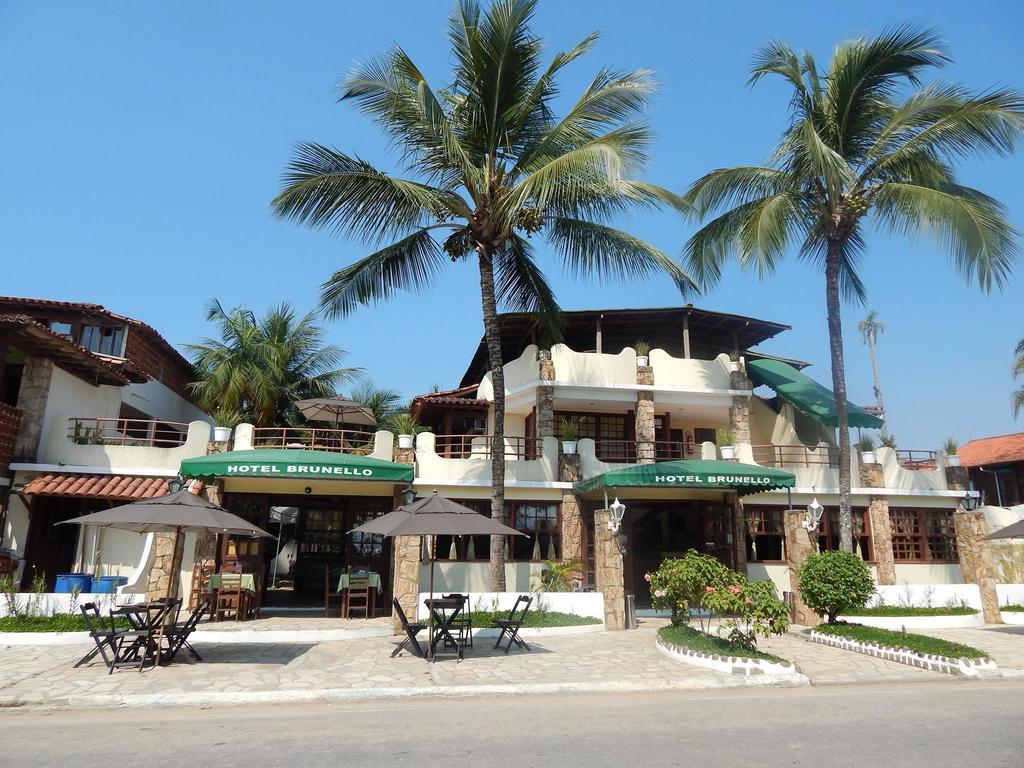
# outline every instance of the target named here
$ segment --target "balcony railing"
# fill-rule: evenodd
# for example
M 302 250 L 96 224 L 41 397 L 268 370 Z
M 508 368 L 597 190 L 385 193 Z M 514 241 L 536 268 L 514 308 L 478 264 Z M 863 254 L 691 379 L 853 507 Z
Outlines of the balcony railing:
M 365 455 L 372 453 L 374 449 L 375 433 L 366 431 L 291 427 L 259 427 L 253 429 L 253 448 L 275 448 L 316 450 Z
M 490 459 L 493 439 L 490 435 L 435 435 L 435 453 L 442 458 L 461 459 Z M 541 456 L 541 439 L 532 437 L 506 436 L 504 454 L 506 459 L 521 460 L 535 460 Z
M 644 444 L 634 440 L 605 439 L 595 441 L 595 447 L 597 458 L 602 461 L 610 463 L 636 463 L 641 452 L 638 447 L 642 448 Z M 687 458 L 699 454 L 699 450 L 696 444 L 680 442 L 664 441 L 657 441 L 645 444 L 653 447 L 653 456 L 644 456 L 657 461 L 667 461 Z
M 752 450 L 754 461 L 763 466 L 786 468 L 820 466 L 839 467 L 839 462 L 838 448 L 810 447 L 802 445 L 773 445 L 758 445 L 752 446 Z
M 22 415 L 20 410 L 0 402 L 0 472 L 6 472 L 8 465 L 12 460 Z
M 148 420 L 95 417 L 77 417 L 69 419 L 68 438 L 71 442 L 82 445 L 98 445 L 136 447 L 151 447 L 170 448 L 182 446 L 186 442 L 189 424 L 184 423 Z
M 900 467 L 910 470 L 935 470 L 937 467 L 936 452 L 929 450 L 910 450 L 896 449 L 896 455 L 897 461 Z

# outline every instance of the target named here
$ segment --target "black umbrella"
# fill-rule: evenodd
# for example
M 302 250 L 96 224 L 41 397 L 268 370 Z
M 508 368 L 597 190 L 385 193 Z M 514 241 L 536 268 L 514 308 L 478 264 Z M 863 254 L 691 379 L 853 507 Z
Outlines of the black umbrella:
M 439 496 L 436 491 L 427 496 L 360 525 L 349 532 L 381 535 L 386 537 L 405 536 L 469 535 L 510 535 L 525 536 L 525 534 L 449 499 Z M 434 565 L 436 558 L 435 547 L 430 547 L 430 559 L 429 594 L 433 597 Z
M 65 521 L 57 524 L 94 525 L 101 527 L 133 531 L 140 533 L 168 532 L 175 533 L 174 550 L 172 554 L 172 563 L 176 561 L 182 533 L 189 532 L 210 532 L 222 534 L 271 537 L 269 533 L 186 489 L 161 496 L 142 500 Z M 179 576 L 176 568 L 171 575 L 168 596 L 174 596 L 177 591 Z

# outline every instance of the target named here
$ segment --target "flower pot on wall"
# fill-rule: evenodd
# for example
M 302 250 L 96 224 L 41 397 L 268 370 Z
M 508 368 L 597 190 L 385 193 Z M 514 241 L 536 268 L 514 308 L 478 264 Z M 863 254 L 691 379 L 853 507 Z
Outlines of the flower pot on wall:
M 861 454 L 861 462 L 865 464 L 872 464 L 877 463 L 877 459 L 875 451 L 862 451 Z
M 413 435 L 409 434 L 398 434 L 398 445 L 399 449 L 409 449 L 413 447 Z
M 646 367 L 648 364 L 648 356 L 636 356 L 636 363 L 637 367 Z
M 719 451 L 720 449 L 721 458 L 724 460 L 731 460 L 735 459 L 735 446 L 720 446 Z
M 730 361 L 729 366 L 729 372 L 739 372 L 740 366 L 738 361 Z
M 231 439 L 232 429 L 231 427 L 213 427 L 213 442 L 226 442 Z
M 577 448 L 577 441 L 573 440 L 574 441 L 562 441 L 562 451 L 564 455 L 572 455 L 576 454 Z

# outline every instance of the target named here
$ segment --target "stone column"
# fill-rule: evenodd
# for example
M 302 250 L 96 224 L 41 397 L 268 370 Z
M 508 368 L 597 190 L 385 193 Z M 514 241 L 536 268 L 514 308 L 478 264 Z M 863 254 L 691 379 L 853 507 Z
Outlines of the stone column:
M 1002 624 L 998 602 L 996 587 L 996 569 L 991 547 L 984 537 L 989 533 L 982 511 L 968 511 L 958 508 L 954 513 L 954 521 L 961 572 L 964 583 L 978 584 L 980 588 L 984 621 L 989 624 Z
M 181 593 L 181 583 L 174 595 L 170 593 L 170 587 L 174 574 L 180 571 L 183 553 L 183 546 L 174 547 L 176 538 L 184 535 L 172 533 L 155 533 L 154 538 L 155 553 L 150 573 L 146 593 L 146 600 L 154 600 L 165 597 L 174 597 Z
M 603 594 L 606 630 L 625 630 L 625 605 L 623 560 L 616 537 L 608 530 L 607 526 L 611 519 L 611 513 L 607 510 L 596 510 L 595 515 L 594 536 L 596 589 Z
M 876 580 L 879 585 L 896 585 L 895 567 L 892 544 L 892 534 L 888 500 L 885 496 L 871 494 L 868 498 L 867 518 L 870 529 L 873 554 L 876 566 Z M 882 465 L 877 463 L 860 463 L 860 482 L 863 488 L 884 488 L 884 478 Z
M 561 557 L 563 561 L 575 559 L 583 560 L 583 523 L 580 503 L 572 490 L 564 490 L 561 505 Z M 581 477 L 579 454 L 566 456 L 561 454 L 559 462 L 559 481 L 576 483 Z
M 399 536 L 393 538 L 393 563 L 392 594 L 399 602 L 408 620 L 413 623 L 416 619 L 418 604 L 421 546 L 421 536 Z M 396 448 L 394 452 L 394 462 L 413 465 L 415 457 L 415 450 Z M 396 484 L 394 495 L 394 503 L 396 507 L 404 503 L 400 487 Z M 393 618 L 393 627 L 396 634 L 402 633 L 401 621 L 395 612 Z
M 804 526 L 805 510 L 788 509 L 783 511 L 783 525 L 786 557 L 789 573 L 790 589 L 792 593 L 794 610 L 793 620 L 795 624 L 806 626 L 815 626 L 820 623 L 820 617 L 806 605 L 800 597 L 799 589 L 800 583 L 798 572 L 799 565 L 810 555 L 816 551 Z
M 26 358 L 23 368 L 18 399 L 16 407 L 22 412 L 21 422 L 15 444 L 14 455 L 20 458 L 36 458 L 42 433 L 43 424 L 53 371 L 53 362 L 47 358 L 30 356 Z
M 202 532 L 197 534 L 194 546 L 193 561 L 194 565 L 209 566 L 215 565 L 217 553 L 218 534 L 210 532 Z M 222 506 L 223 498 L 223 480 L 217 480 L 212 484 L 205 485 L 201 495 L 209 502 Z M 181 595 L 191 594 L 191 583 L 182 585 Z M 190 605 L 190 610 L 195 608 Z
M 732 397 L 732 403 L 729 409 L 729 427 L 733 437 L 734 445 L 751 444 L 751 436 L 749 410 L 749 395 L 736 396 Z M 751 390 L 752 387 L 744 372 L 740 371 L 730 371 L 730 387 L 735 390 Z

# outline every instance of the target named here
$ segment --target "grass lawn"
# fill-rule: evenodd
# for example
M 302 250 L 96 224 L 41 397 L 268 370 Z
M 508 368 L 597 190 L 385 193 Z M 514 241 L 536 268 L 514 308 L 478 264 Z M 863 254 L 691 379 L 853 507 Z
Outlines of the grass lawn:
M 1000 611 L 1015 612 L 1024 612 L 1024 605 L 1010 604 L 1012 605 L 1008 605 L 1000 606 Z
M 756 650 L 752 651 L 733 644 L 722 638 L 704 633 L 690 626 L 683 625 L 659 628 L 659 636 L 665 641 L 688 649 L 692 651 L 713 654 L 749 658 L 781 663 L 789 663 L 786 659 Z
M 598 618 L 553 611 L 532 611 L 527 612 L 523 628 L 542 628 L 593 625 L 603 623 Z M 491 626 L 494 618 L 507 618 L 509 612 L 505 611 L 494 612 L 473 610 L 472 615 L 473 628 L 486 628 Z
M 837 623 L 820 625 L 814 629 L 824 634 L 845 637 L 863 642 L 910 650 L 922 654 L 940 655 L 952 658 L 987 658 L 987 654 L 981 650 L 965 645 L 929 636 L 911 633 L 907 633 L 855 624 Z
M 854 617 L 859 616 L 890 617 L 941 616 L 975 615 L 978 610 L 968 607 L 911 607 L 889 606 L 876 606 L 852 610 L 844 614 Z
M 59 614 L 54 616 L 34 616 L 6 617 L 0 618 L 0 632 L 78 632 L 89 631 L 82 616 L 78 614 Z M 114 624 L 120 629 L 126 629 L 131 627 L 125 618 L 118 618 Z M 104 617 L 104 625 L 109 628 L 109 619 Z

